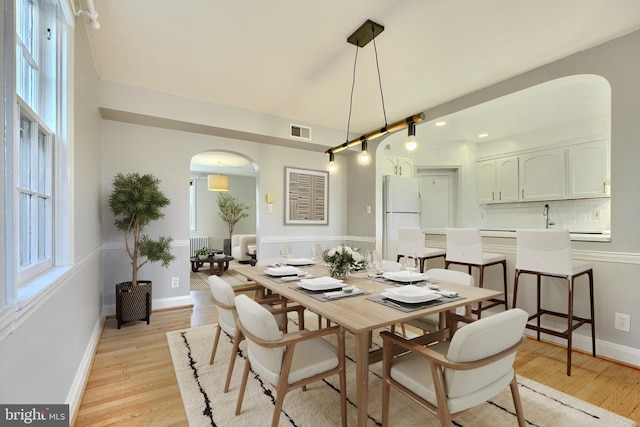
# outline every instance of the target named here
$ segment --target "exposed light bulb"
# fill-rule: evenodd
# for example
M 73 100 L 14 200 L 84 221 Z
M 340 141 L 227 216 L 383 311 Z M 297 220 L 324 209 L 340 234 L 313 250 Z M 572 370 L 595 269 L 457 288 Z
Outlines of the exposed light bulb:
M 367 151 L 366 150 L 362 150 L 358 157 L 358 161 L 362 164 L 368 164 L 370 160 L 370 157 Z
M 407 149 L 409 151 L 413 151 L 416 149 L 417 145 L 415 135 L 410 135 L 405 143 L 405 149 Z
M 415 150 L 417 146 L 417 142 L 415 136 L 416 130 L 415 123 L 410 123 L 408 127 L 408 138 L 406 142 L 405 143 L 405 149 L 409 151 L 413 151 Z
M 328 172 L 333 173 L 335 173 L 337 170 L 337 166 L 334 160 L 334 154 L 331 152 L 329 153 L 330 159 L 329 163 L 327 167 Z

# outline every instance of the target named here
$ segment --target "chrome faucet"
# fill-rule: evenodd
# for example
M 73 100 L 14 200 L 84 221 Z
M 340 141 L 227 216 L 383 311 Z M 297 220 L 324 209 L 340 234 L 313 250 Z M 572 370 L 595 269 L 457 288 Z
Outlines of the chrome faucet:
M 555 225 L 557 223 L 554 221 L 550 221 L 549 218 L 549 205 L 547 204 L 546 203 L 543 210 L 543 214 L 546 218 L 545 223 L 545 228 L 548 229 L 549 229 L 551 225 Z

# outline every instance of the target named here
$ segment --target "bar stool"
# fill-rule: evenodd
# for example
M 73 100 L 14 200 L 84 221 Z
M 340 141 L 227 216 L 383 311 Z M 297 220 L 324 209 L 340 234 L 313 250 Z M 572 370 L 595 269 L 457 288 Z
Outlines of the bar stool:
M 568 230 L 516 230 L 516 239 L 517 255 L 514 284 L 513 307 L 516 307 L 519 276 L 523 274 L 532 274 L 537 276 L 537 312 L 529 317 L 529 321 L 537 318 L 537 324 L 527 324 L 527 328 L 537 331 L 537 338 L 539 341 L 541 332 L 567 339 L 567 375 L 571 376 L 572 335 L 573 331 L 584 324 L 591 323 L 592 345 L 592 355 L 596 356 L 594 304 L 593 271 L 590 263 L 576 262 L 572 259 L 571 242 Z M 545 276 L 561 278 L 567 280 L 568 302 L 567 314 L 541 308 L 541 276 Z M 576 317 L 573 312 L 574 286 L 574 278 L 587 274 L 589 281 L 590 311 L 590 318 Z M 543 327 L 539 324 L 541 316 L 546 314 L 567 319 L 567 330 L 560 332 Z
M 448 269 L 450 264 L 455 264 L 468 266 L 468 273 L 471 274 L 473 267 L 477 267 L 479 271 L 478 280 L 478 286 L 482 288 L 484 284 L 484 268 L 494 265 L 502 265 L 503 275 L 504 299 L 490 299 L 489 304 L 483 307 L 479 302 L 477 310 L 472 310 L 480 320 L 482 311 L 496 306 L 504 304 L 505 310 L 508 309 L 506 269 L 506 256 L 502 254 L 483 252 L 483 247 L 482 240 L 479 228 L 446 228 L 446 249 L 445 268 Z
M 446 252 L 444 249 L 426 247 L 424 243 L 424 235 L 420 227 L 397 227 L 398 239 L 398 252 L 396 260 L 398 263 L 407 253 L 415 253 L 419 260 L 419 268 L 421 273 L 424 273 L 425 261 L 429 259 L 441 257 L 445 258 Z

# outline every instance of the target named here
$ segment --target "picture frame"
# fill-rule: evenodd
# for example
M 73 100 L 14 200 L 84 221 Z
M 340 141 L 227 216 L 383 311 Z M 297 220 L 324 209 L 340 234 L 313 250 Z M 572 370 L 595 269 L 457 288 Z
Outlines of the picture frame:
M 328 225 L 328 204 L 329 200 L 328 196 L 329 188 L 328 183 L 329 177 L 329 173 L 324 171 L 285 167 L 285 214 L 284 221 L 285 225 Z

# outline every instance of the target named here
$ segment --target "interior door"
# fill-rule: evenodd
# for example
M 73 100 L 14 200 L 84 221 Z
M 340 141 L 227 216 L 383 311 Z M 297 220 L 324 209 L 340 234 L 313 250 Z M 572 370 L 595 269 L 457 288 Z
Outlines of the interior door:
M 434 170 L 422 170 L 419 174 L 421 182 L 422 202 L 422 228 L 428 229 L 450 227 L 456 226 L 457 196 L 457 172 L 452 170 L 446 170 L 442 171 Z

